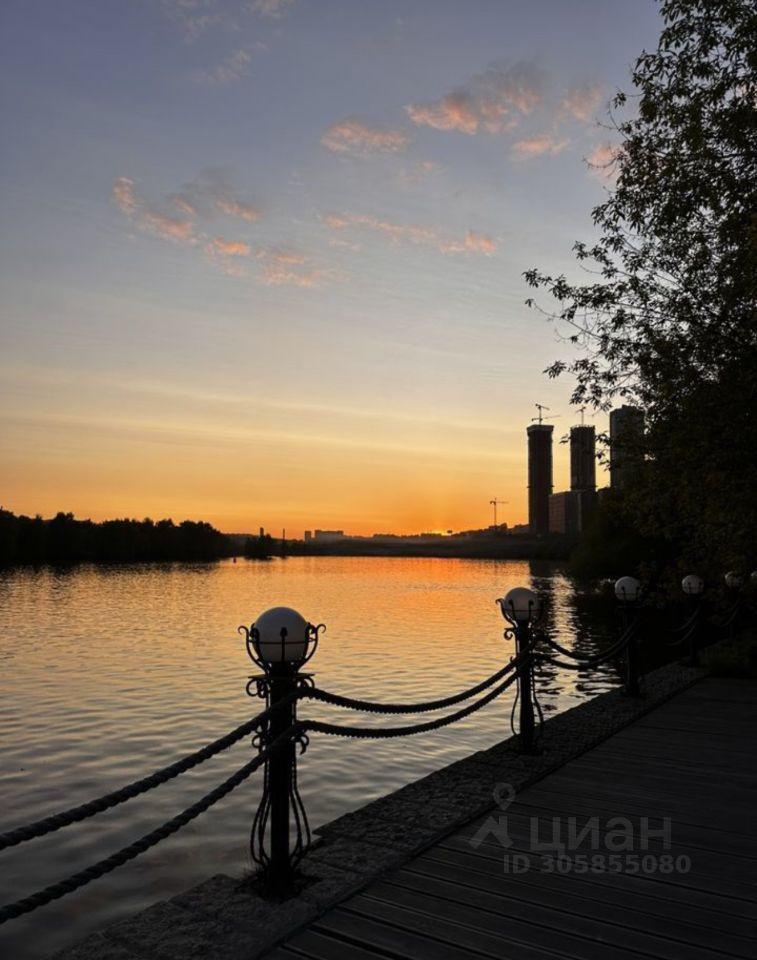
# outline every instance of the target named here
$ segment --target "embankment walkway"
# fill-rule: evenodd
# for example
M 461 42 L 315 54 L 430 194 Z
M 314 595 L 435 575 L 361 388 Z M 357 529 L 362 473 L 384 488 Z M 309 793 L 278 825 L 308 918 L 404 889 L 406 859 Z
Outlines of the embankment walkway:
M 650 960 L 720 960 L 757 957 L 757 764 L 757 682 L 707 678 L 705 670 L 672 663 L 646 676 L 641 699 L 610 691 L 546 721 L 537 756 L 522 756 L 512 737 L 324 825 L 300 869 L 309 882 L 297 897 L 276 905 L 254 896 L 241 880 L 222 875 L 112 925 L 59 953 L 58 960 L 315 960 Z M 567 846 L 562 850 L 543 847 L 554 838 Z
M 465 825 L 323 915 L 267 955 L 271 960 L 379 960 L 459 960 L 476 957 L 521 960 L 639 960 L 645 958 L 704 960 L 757 957 L 757 763 L 757 682 L 706 678 L 520 792 L 508 805 L 509 792 L 499 789 L 500 808 Z M 543 845 L 553 838 L 569 844 L 563 855 Z

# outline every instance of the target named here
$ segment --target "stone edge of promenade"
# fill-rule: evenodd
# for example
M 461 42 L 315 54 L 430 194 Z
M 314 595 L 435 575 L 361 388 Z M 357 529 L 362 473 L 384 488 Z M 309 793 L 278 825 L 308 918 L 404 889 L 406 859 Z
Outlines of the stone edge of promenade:
M 271 904 L 241 888 L 240 881 L 220 874 L 181 894 L 116 923 L 55 955 L 54 960 L 184 960 L 193 957 L 253 960 L 389 870 L 394 869 L 457 828 L 494 807 L 494 788 L 499 784 L 511 784 L 517 792 L 597 744 L 706 675 L 706 671 L 672 663 L 653 672 L 645 678 L 643 699 L 634 700 L 617 691 L 605 693 L 545 720 L 539 756 L 520 756 L 513 737 L 454 763 L 318 828 L 314 845 L 300 867 L 310 882 L 298 897 L 281 904 Z

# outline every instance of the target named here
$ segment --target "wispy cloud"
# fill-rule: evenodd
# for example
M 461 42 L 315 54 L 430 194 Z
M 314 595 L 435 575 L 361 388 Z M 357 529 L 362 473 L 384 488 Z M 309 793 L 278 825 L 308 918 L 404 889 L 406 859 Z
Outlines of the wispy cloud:
M 132 220 L 140 229 L 162 238 L 177 242 L 194 244 L 196 241 L 194 220 L 188 218 L 180 218 L 169 215 L 160 206 L 149 202 L 136 193 L 133 181 L 125 177 L 120 177 L 115 180 L 112 190 L 112 198 L 121 212 Z
M 222 212 L 230 216 L 237 217 L 248 222 L 254 222 L 260 220 L 263 215 L 260 209 L 252 204 L 241 201 L 228 196 L 221 195 L 216 198 L 216 207 Z
M 340 278 L 335 271 L 314 265 L 311 257 L 297 252 L 279 248 L 261 248 L 256 255 L 262 266 L 261 281 L 268 286 L 280 286 L 284 285 L 305 288 L 317 287 Z
M 514 143 L 511 150 L 512 156 L 518 160 L 523 160 L 541 156 L 548 154 L 552 155 L 560 153 L 568 146 L 569 142 L 565 137 L 561 139 L 548 134 L 544 134 L 520 140 Z
M 213 238 L 208 245 L 216 252 L 225 256 L 232 257 L 249 256 L 251 249 L 250 245 L 244 241 L 232 240 L 227 240 L 221 236 Z
M 400 171 L 399 178 L 403 183 L 411 185 L 416 185 L 422 182 L 441 169 L 441 164 L 434 161 L 427 160 L 420 161 Z
M 404 151 L 409 143 L 409 136 L 401 130 L 384 128 L 372 127 L 354 117 L 350 117 L 331 125 L 321 138 L 321 144 L 331 152 L 343 154 L 364 155 L 375 153 L 396 153 Z
M 261 220 L 264 214 L 259 206 L 239 196 L 234 188 L 227 180 L 223 172 L 215 169 L 207 169 L 196 178 L 183 186 L 181 190 L 171 195 L 170 200 L 177 208 L 191 215 L 212 219 L 215 214 L 221 213 L 251 223 Z
M 562 111 L 580 122 L 587 123 L 595 119 L 596 113 L 603 99 L 603 88 L 597 84 L 586 84 L 581 86 L 570 88 L 560 103 Z
M 585 159 L 590 172 L 594 176 L 603 181 L 610 182 L 617 178 L 617 161 L 620 154 L 620 147 L 607 143 L 603 143 L 596 145 Z
M 245 20 L 251 16 L 274 20 L 284 18 L 294 5 L 295 0 L 160 0 L 160 4 L 167 17 L 178 26 L 186 41 L 192 43 L 212 28 L 225 28 L 229 31 L 238 31 L 243 28 Z
M 439 244 L 439 249 L 444 253 L 477 253 L 484 254 L 488 256 L 495 253 L 498 245 L 496 241 L 488 235 L 469 230 L 462 240 L 444 241 Z
M 541 102 L 544 80 L 542 72 L 532 64 L 518 63 L 507 69 L 492 67 L 472 78 L 466 83 L 437 100 L 423 103 L 412 103 L 406 107 L 407 114 L 414 123 L 445 131 L 454 130 L 472 135 L 484 130 L 494 134 L 509 129 L 517 125 L 522 116 L 530 114 Z
M 197 78 L 200 82 L 213 85 L 227 85 L 238 81 L 248 73 L 248 67 L 252 57 L 249 51 L 245 49 L 238 49 L 231 54 L 214 68 L 198 73 Z
M 472 253 L 490 255 L 497 251 L 497 241 L 488 235 L 469 230 L 463 238 L 451 238 L 430 227 L 413 224 L 402 224 L 363 214 L 341 213 L 330 213 L 323 216 L 322 220 L 329 229 L 339 231 L 349 228 L 361 228 L 380 234 L 393 243 L 405 242 L 415 245 L 430 246 L 446 254 Z
M 296 0 L 252 0 L 247 5 L 251 11 L 263 17 L 275 19 L 279 19 L 287 15 L 288 11 L 294 4 Z

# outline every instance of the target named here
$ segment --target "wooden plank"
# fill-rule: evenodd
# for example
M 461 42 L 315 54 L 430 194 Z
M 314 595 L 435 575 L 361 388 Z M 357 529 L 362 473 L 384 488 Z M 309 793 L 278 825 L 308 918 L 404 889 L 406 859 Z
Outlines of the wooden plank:
M 553 942 L 551 931 L 565 933 L 610 947 L 617 946 L 667 960 L 713 960 L 713 945 L 718 953 L 722 952 L 722 938 L 713 937 L 714 944 L 706 945 L 692 938 L 691 926 L 658 922 L 656 930 L 651 930 L 648 921 L 642 930 L 630 923 L 628 910 L 600 908 L 586 909 L 586 902 L 566 894 L 557 903 L 553 897 L 545 903 L 527 889 L 518 897 L 495 885 L 480 886 L 462 883 L 459 877 L 436 877 L 401 870 L 389 880 L 373 885 L 368 894 L 372 898 L 428 909 L 421 897 L 408 898 L 409 892 L 439 901 L 439 908 L 446 913 L 464 906 L 506 918 L 510 930 L 515 932 L 519 929 L 536 944 Z M 747 944 L 731 939 L 742 951 L 735 956 L 752 957 Z
M 502 938 L 438 918 L 399 908 L 364 910 L 359 902 L 355 910 L 355 898 L 349 901 L 349 909 L 338 907 L 313 924 L 315 929 L 388 954 L 392 957 L 410 960 L 468 960 L 475 956 L 493 957 L 499 960 L 554 960 L 555 953 L 535 949 L 528 944 L 513 943 Z
M 470 842 L 489 815 L 481 816 L 325 915 L 272 954 L 272 960 L 379 960 L 469 960 L 476 957 L 504 960 L 638 960 L 643 957 L 665 960 L 745 960 L 757 955 L 757 849 L 753 810 L 757 784 L 754 743 L 757 738 L 757 682 L 739 685 L 724 681 L 703 681 L 522 792 L 506 809 L 508 848 L 491 836 L 474 848 Z M 648 818 L 651 829 L 660 828 L 662 817 L 671 817 L 671 850 L 664 850 L 661 840 L 649 840 L 649 849 L 629 853 L 691 857 L 690 873 L 542 872 L 542 851 L 531 849 L 531 821 L 536 820 L 543 841 L 551 837 L 552 819 L 575 816 L 579 830 L 591 816 L 600 818 L 599 849 L 592 849 L 589 838 L 573 855 L 607 854 L 600 831 L 610 817 Z M 505 870 L 505 856 L 519 855 L 525 870 L 516 874 Z
M 754 949 L 752 935 L 755 929 L 755 921 L 707 910 L 699 906 L 695 908 L 604 884 L 573 884 L 563 875 L 531 872 L 515 875 L 505 875 L 498 866 L 487 865 L 463 853 L 433 849 L 396 874 L 398 882 L 408 874 L 454 881 L 476 889 L 484 888 L 513 898 L 574 911 L 587 917 L 602 916 L 613 922 L 638 925 L 650 933 L 666 933 L 680 940 L 687 930 L 703 945 L 728 951 L 738 956 L 752 956 Z
M 745 904 L 754 904 L 755 888 L 753 884 L 733 879 L 723 874 L 715 876 L 705 874 L 675 873 L 665 875 L 636 873 L 619 873 L 617 874 L 603 874 L 603 882 L 617 883 L 620 876 L 635 883 L 654 883 L 659 896 L 666 896 L 670 888 L 680 888 L 695 893 L 701 893 L 707 896 L 720 898 L 727 903 L 734 900 L 741 901 Z M 439 842 L 441 847 L 457 850 L 470 850 L 477 856 L 492 859 L 503 864 L 505 852 L 502 847 L 494 844 L 482 843 L 476 850 L 472 849 L 468 838 L 453 835 Z M 510 853 L 533 854 L 527 841 L 520 842 L 516 839 L 509 849 Z
M 519 796 L 524 804 L 554 805 L 559 804 L 561 809 L 566 809 L 570 803 L 592 804 L 600 808 L 610 808 L 617 813 L 629 816 L 647 816 L 658 822 L 665 816 L 670 816 L 676 807 L 676 800 L 669 800 L 664 803 L 660 800 L 651 801 L 649 797 L 630 797 L 626 791 L 601 793 L 597 788 L 587 795 L 583 782 L 558 782 L 555 777 L 549 777 L 530 787 Z M 732 817 L 718 817 L 718 810 L 710 807 L 704 811 L 695 809 L 692 818 L 687 820 L 679 809 L 677 821 L 693 827 L 704 826 L 715 835 L 726 834 L 734 838 L 754 839 L 754 818 L 747 817 L 747 829 L 739 828 Z M 702 820 L 708 821 L 703 826 Z
M 700 825 L 683 824 L 677 822 L 670 827 L 673 845 L 680 843 L 685 846 L 715 852 L 748 861 L 757 869 L 757 839 Z M 579 822 L 594 815 L 606 823 L 609 818 L 622 815 L 615 804 L 600 804 L 596 801 L 583 798 L 560 801 L 555 800 L 553 794 L 550 799 L 529 795 L 528 802 L 516 802 L 507 808 L 507 816 L 532 817 L 576 817 Z M 474 835 L 486 818 L 482 818 L 459 831 L 464 835 Z M 657 850 L 663 842 L 651 839 L 651 849 Z M 655 818 L 652 825 L 657 826 L 658 822 Z
M 373 951 L 347 940 L 334 938 L 313 930 L 306 930 L 288 942 L 285 946 L 277 948 L 272 954 L 266 954 L 266 960 L 293 960 L 304 957 L 314 960 L 384 960 L 386 954 Z
M 708 848 L 687 844 L 681 834 L 671 825 L 669 848 L 663 845 L 663 839 L 645 841 L 642 848 L 640 836 L 633 840 L 633 849 L 624 852 L 642 854 L 649 852 L 658 857 L 667 853 L 674 857 L 686 855 L 691 859 L 693 874 L 706 873 L 712 876 L 720 876 L 725 866 L 730 875 L 754 886 L 757 875 L 757 861 L 753 858 L 735 855 L 712 845 Z M 559 814 L 521 812 L 521 807 L 508 807 L 505 823 L 508 837 L 528 847 L 533 837 L 537 844 L 553 837 L 554 821 L 557 820 L 560 839 L 565 842 L 569 836 L 568 814 L 567 809 Z M 598 837 L 593 837 L 588 831 L 575 848 L 575 852 L 587 854 L 594 853 L 608 854 L 622 852 L 610 849 L 604 844 L 602 832 L 606 823 L 619 813 L 602 816 L 595 811 L 593 815 L 598 817 Z M 479 824 L 472 824 L 457 831 L 455 835 L 471 840 L 480 832 Z M 579 835 L 588 822 L 586 815 L 579 815 L 576 819 L 575 833 Z M 634 830 L 638 831 L 639 825 L 629 818 Z M 592 839 L 600 841 L 598 847 L 591 844 Z

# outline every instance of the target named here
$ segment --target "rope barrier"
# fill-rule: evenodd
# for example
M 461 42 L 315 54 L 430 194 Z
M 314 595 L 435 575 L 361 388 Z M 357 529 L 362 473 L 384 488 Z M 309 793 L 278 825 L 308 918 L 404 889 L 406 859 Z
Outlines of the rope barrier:
M 129 800 L 174 778 L 196 766 L 232 745 L 261 726 L 273 710 L 292 702 L 300 694 L 296 692 L 275 706 L 264 711 L 223 736 L 168 766 L 150 775 L 96 799 L 9 831 L 0 835 L 0 851 L 35 838 L 41 837 L 71 824 L 81 821 Z
M 0 907 L 0 925 L 60 898 L 103 876 L 127 862 L 134 859 L 190 822 L 232 791 L 266 761 L 271 754 L 285 744 L 299 727 L 292 726 L 269 746 L 225 781 L 198 801 L 167 822 L 116 853 L 69 877 L 18 901 Z
M 541 635 L 538 640 L 545 643 L 550 647 L 558 651 L 561 655 L 569 657 L 586 666 L 594 666 L 613 658 L 624 648 L 630 638 L 632 632 L 629 628 L 620 639 L 600 653 L 593 655 L 578 654 L 562 646 L 546 635 Z
M 337 736 L 374 739 L 392 738 L 428 732 L 453 723 L 470 715 L 489 703 L 502 693 L 518 679 L 517 674 L 513 674 L 479 700 L 452 714 L 419 724 L 387 729 L 345 726 L 316 721 L 303 721 L 302 726 L 305 731 L 312 731 Z M 512 662 L 519 665 L 525 661 L 516 659 Z
M 427 712 L 451 706 L 471 698 L 489 687 L 514 669 L 517 661 L 513 659 L 507 665 L 496 672 L 484 681 L 455 695 L 436 700 L 411 704 L 387 703 L 386 704 L 351 698 L 314 688 L 309 689 L 303 692 L 303 697 L 321 701 L 336 706 L 367 712 L 394 714 L 416 713 Z

